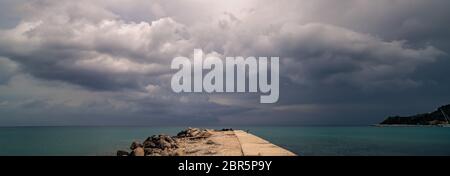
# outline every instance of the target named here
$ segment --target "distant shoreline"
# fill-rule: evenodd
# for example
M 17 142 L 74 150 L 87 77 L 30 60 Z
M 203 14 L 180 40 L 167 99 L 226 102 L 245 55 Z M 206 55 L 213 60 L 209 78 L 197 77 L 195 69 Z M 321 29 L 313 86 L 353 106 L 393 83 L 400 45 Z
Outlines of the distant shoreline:
M 418 125 L 402 124 L 375 124 L 371 126 L 378 127 L 450 127 L 450 125 Z

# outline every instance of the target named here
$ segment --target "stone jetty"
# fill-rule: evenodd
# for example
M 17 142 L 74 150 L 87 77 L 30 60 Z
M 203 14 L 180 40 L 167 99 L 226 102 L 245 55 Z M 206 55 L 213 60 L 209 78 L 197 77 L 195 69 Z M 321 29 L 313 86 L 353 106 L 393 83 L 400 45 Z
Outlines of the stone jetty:
M 295 156 L 295 154 L 285 149 L 271 143 L 261 138 L 247 132 L 240 130 L 227 129 L 215 130 L 209 129 L 189 128 L 180 132 L 176 136 L 160 135 L 154 135 L 149 137 L 142 142 L 136 141 L 132 142 L 129 151 L 121 150 L 117 151 L 117 156 Z

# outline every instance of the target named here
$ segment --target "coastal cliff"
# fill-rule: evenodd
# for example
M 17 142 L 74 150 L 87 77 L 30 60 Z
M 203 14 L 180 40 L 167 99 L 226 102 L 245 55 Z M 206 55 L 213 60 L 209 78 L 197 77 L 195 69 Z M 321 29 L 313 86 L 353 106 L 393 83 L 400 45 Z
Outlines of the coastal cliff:
M 424 113 L 411 116 L 393 116 L 387 117 L 384 121 L 379 124 L 382 125 L 445 125 L 449 124 L 449 119 L 448 115 L 450 112 L 450 104 L 444 106 L 442 106 L 438 108 L 434 111 L 428 113 Z

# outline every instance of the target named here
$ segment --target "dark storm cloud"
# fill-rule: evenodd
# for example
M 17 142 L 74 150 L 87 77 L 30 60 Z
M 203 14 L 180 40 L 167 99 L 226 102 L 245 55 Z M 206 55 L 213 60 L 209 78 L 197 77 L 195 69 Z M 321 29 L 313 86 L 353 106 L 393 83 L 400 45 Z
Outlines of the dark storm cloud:
M 0 57 L 0 85 L 3 84 L 7 83 L 11 77 L 15 75 L 18 71 L 18 69 L 19 69 L 17 64 L 9 59 L 8 58 Z
M 216 2 L 204 1 L 123 1 L 119 0 L 77 1 L 30 0 L 25 2 L 17 1 L 4 1 L 0 7 L 14 6 L 16 10 L 1 11 L 0 26 L 0 111 L 10 116 L 0 120 L 9 124 L 26 123 L 29 115 L 37 115 L 47 123 L 55 121 L 67 124 L 99 124 L 170 124 L 337 124 L 374 123 L 393 113 L 410 113 L 411 106 L 418 111 L 426 111 L 448 101 L 450 82 L 444 75 L 448 75 L 450 44 L 448 0 L 423 1 L 419 0 L 356 0 L 338 1 L 320 0 L 244 1 L 236 0 Z M 280 56 L 281 65 L 280 100 L 278 104 L 260 105 L 255 95 L 238 95 L 174 94 L 170 89 L 170 60 L 176 56 L 191 56 L 194 48 L 202 48 L 206 53 L 221 56 Z M 90 114 L 97 114 L 91 119 L 85 117 Z M 62 114 L 68 118 L 58 119 Z

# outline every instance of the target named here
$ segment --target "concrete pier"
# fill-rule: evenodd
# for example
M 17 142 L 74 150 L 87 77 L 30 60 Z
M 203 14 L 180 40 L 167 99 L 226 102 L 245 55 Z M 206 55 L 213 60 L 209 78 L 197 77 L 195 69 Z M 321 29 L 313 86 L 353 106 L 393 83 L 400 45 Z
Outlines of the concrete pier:
M 261 138 L 254 135 L 241 130 L 235 130 L 234 132 L 240 143 L 243 155 L 246 156 L 296 156 L 296 154 L 278 146 L 271 143 Z
M 138 156 L 220 156 L 296 156 L 296 154 L 276 145 L 273 144 L 259 137 L 241 130 L 233 130 L 227 129 L 219 130 L 192 128 L 188 128 L 187 130 L 183 130 L 175 136 L 159 135 L 154 135 L 148 138 L 144 143 L 145 145 L 133 141 L 132 146 L 136 146 L 133 150 L 133 156 L 137 156 L 138 149 L 142 154 Z M 119 151 L 117 156 L 123 156 L 126 151 Z

